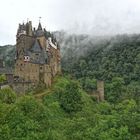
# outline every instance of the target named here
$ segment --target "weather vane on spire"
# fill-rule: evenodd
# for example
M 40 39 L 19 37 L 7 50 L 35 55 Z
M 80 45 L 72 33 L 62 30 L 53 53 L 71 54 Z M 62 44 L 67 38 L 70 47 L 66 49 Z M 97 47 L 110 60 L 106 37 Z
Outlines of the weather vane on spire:
M 39 17 L 39 22 L 40 22 L 42 17 Z

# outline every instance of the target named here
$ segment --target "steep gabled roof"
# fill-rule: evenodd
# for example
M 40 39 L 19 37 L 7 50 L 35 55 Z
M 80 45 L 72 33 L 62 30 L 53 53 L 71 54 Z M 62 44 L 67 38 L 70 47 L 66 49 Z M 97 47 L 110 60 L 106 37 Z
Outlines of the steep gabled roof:
M 25 50 L 25 55 L 30 56 L 31 60 L 29 61 L 32 63 L 41 64 L 45 64 L 47 60 L 48 57 L 46 52 L 45 49 L 46 48 L 42 48 L 40 43 L 39 40 L 36 39 L 33 45 L 30 50 Z M 32 53 L 33 54 L 37 55 L 34 57 L 32 57 Z
M 36 39 L 34 44 L 31 49 L 32 52 L 36 53 L 40 53 L 42 50 L 41 46 L 38 40 Z
M 45 64 L 45 54 L 43 50 L 42 52 L 39 56 L 38 61 L 39 64 Z

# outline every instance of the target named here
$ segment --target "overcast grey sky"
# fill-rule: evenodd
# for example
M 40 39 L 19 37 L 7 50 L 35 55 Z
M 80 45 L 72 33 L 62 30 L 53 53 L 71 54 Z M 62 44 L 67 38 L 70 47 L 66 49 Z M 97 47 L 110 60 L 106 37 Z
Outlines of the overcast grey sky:
M 48 30 L 61 30 L 63 29 L 68 31 L 71 33 L 87 33 L 95 35 L 107 35 L 111 34 L 130 33 L 140 33 L 140 0 L 1 0 L 0 17 L 0 45 L 9 44 L 15 44 L 15 37 L 17 29 L 19 23 L 26 22 L 28 18 L 33 21 L 33 25 L 37 27 L 38 21 L 38 17 L 42 17 L 41 21 L 43 26 Z

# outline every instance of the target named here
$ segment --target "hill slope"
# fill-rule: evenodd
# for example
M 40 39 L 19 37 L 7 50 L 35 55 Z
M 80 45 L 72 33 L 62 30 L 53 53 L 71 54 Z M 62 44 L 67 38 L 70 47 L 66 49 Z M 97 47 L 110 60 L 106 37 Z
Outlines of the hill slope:
M 42 100 L 35 99 L 33 95 L 28 95 L 20 97 L 16 97 L 16 96 L 11 90 L 7 89 L 0 90 L 0 138 L 3 140 L 11 139 L 26 140 L 63 140 L 94 140 L 92 139 L 100 140 L 104 139 L 105 140 L 125 139 L 126 140 L 139 140 L 139 117 L 138 110 L 139 108 L 137 104 L 134 100 L 124 100 L 123 102 L 119 103 L 114 106 L 106 102 L 100 103 L 98 104 L 92 100 L 92 98 L 85 93 L 81 88 L 76 81 L 71 80 L 68 78 L 60 77 L 57 78 L 53 87 L 50 91 L 46 91 L 46 96 L 44 96 Z
M 77 78 L 89 76 L 93 78 L 108 80 L 110 80 L 114 77 L 123 77 L 126 83 L 128 83 L 133 80 L 136 81 L 140 81 L 140 70 L 139 72 L 140 66 L 140 35 L 121 35 L 116 37 L 108 38 L 98 38 L 98 39 L 85 36 L 85 38 L 80 36 L 73 36 L 66 40 L 64 42 L 65 49 L 63 57 L 63 69 L 68 72 L 72 73 Z M 68 46 L 67 42 L 69 42 Z
M 1 56 L 4 60 L 6 68 L 7 67 L 14 67 L 15 55 L 15 46 L 10 45 L 6 45 L 4 46 L 0 46 L 0 58 Z

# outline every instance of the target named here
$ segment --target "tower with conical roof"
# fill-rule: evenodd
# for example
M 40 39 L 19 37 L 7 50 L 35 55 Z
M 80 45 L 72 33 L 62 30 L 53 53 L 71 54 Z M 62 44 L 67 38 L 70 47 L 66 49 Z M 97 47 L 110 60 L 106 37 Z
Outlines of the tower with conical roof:
M 46 41 L 45 34 L 42 28 L 42 26 L 40 22 L 40 20 L 38 26 L 38 27 L 36 31 L 36 36 L 39 41 L 41 45 L 42 46 L 46 47 Z

